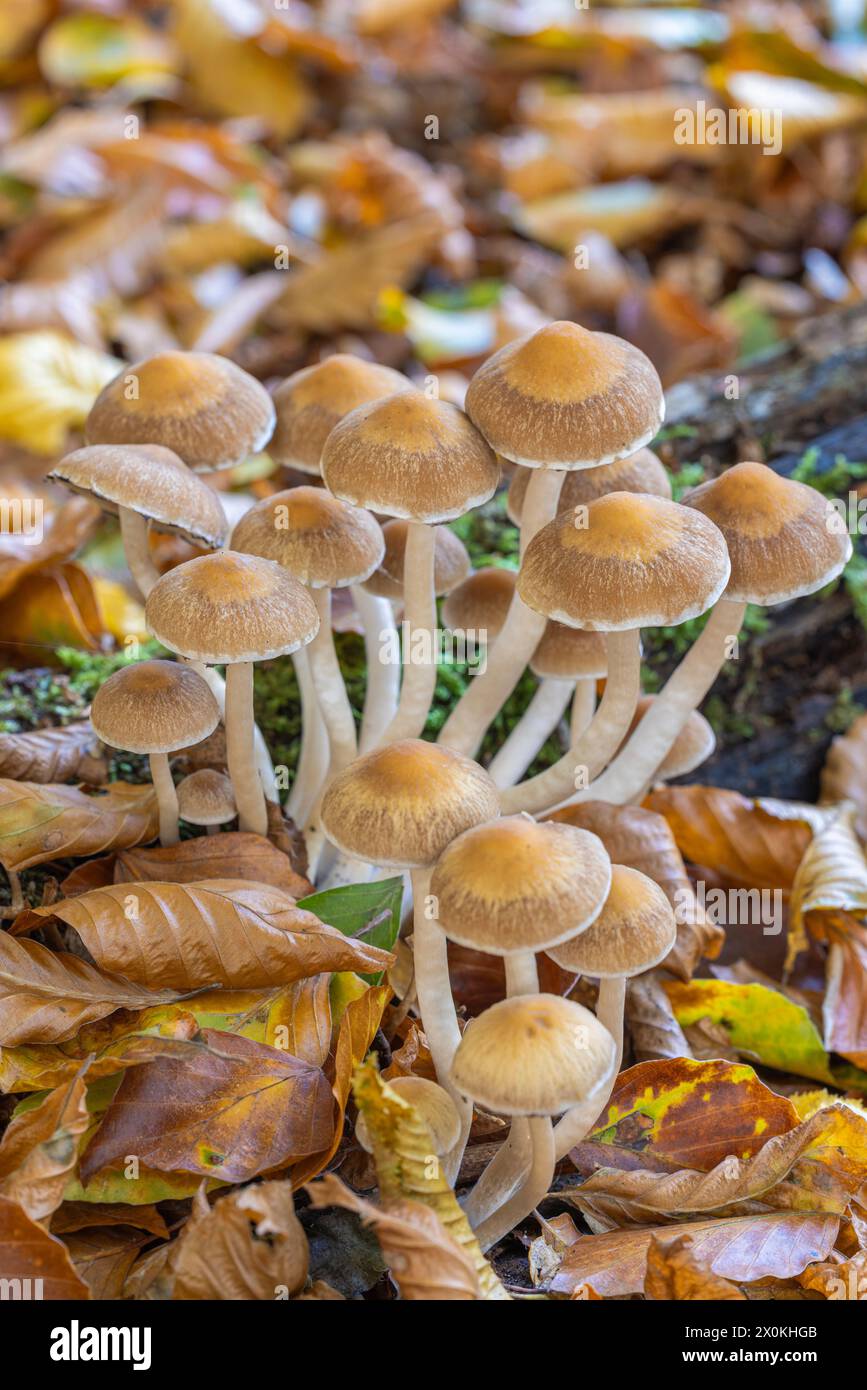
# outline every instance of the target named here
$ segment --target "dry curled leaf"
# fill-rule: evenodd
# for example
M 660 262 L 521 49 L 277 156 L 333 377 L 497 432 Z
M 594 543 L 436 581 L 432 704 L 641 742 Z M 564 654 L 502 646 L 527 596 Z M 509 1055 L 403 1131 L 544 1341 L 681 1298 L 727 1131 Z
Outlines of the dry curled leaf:
M 853 803 L 856 809 L 855 827 L 861 841 L 867 840 L 867 713 L 854 721 L 846 733 L 833 739 L 821 773 L 821 798 L 823 802 L 833 804 L 847 801 Z
M 629 1030 L 634 1054 L 639 1062 L 657 1059 L 690 1058 L 690 1046 L 674 1015 L 670 1002 L 663 988 L 657 970 L 627 981 L 625 1020 Z
M 0 779 L 0 863 L 5 869 L 19 871 L 53 859 L 96 855 L 110 849 L 125 848 L 153 839 L 157 832 L 157 806 L 153 787 L 114 782 L 104 790 L 92 792 L 80 788 L 52 784 L 44 785 Z
M 61 727 L 38 729 L 26 732 L 0 735 L 0 777 L 43 784 L 73 781 L 96 785 L 106 783 L 108 776 L 108 764 L 105 752 L 96 737 L 89 720 L 80 720 Z
M 70 1082 L 49 1093 L 35 1109 L 27 1109 L 12 1118 L 0 1143 L 0 1195 L 17 1202 L 33 1220 L 43 1221 L 60 1205 L 68 1177 L 77 1165 L 78 1140 L 88 1125 L 84 1078 L 79 1074 Z
M 745 1300 L 745 1295 L 734 1283 L 718 1275 L 695 1258 L 692 1240 L 687 1236 L 679 1235 L 666 1240 L 654 1234 L 648 1247 L 644 1289 L 645 1297 L 651 1300 L 676 1301 L 732 1301 Z
M 26 1291 L 21 1297 L 50 1300 L 87 1300 L 90 1296 L 89 1289 L 75 1269 L 65 1245 L 30 1218 L 19 1204 L 0 1195 L 0 1255 L 4 1280 L 19 1280 Z
M 173 1298 L 179 1300 L 270 1300 L 292 1298 L 303 1286 L 307 1278 L 308 1256 L 307 1239 L 295 1213 L 292 1184 L 285 1180 L 265 1182 L 226 1194 L 210 1206 L 201 1190 L 196 1196 L 191 1217 L 172 1250 Z
M 310 881 L 294 870 L 288 857 L 265 837 L 245 832 L 231 831 L 218 834 L 199 836 L 169 847 L 137 848 L 118 852 L 113 876 L 115 883 L 161 881 L 185 883 L 214 879 L 243 879 L 273 886 L 295 898 L 303 898 L 314 891 Z

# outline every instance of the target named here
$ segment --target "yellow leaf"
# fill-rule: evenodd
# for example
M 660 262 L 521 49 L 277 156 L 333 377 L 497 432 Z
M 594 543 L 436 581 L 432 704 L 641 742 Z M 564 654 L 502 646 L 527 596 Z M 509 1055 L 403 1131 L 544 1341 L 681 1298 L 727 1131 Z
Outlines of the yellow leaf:
M 98 393 L 121 369 L 122 364 L 114 358 L 74 343 L 57 332 L 47 330 L 30 333 L 14 334 L 0 341 L 0 438 L 22 445 L 35 453 L 50 456 L 62 452 L 69 430 L 82 425 Z

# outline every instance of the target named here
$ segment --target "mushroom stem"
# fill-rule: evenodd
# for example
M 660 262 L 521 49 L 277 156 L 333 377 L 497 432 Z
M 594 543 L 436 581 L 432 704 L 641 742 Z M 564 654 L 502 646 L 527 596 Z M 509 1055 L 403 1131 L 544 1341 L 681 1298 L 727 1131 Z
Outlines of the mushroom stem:
M 545 1197 L 550 1189 L 555 1167 L 553 1132 L 551 1120 L 547 1117 L 532 1116 L 527 1119 L 530 1143 L 530 1163 L 529 1168 L 519 1188 L 494 1214 L 481 1223 L 475 1233 L 484 1252 L 488 1250 L 511 1231 L 520 1221 L 524 1220 Z
M 622 1063 L 625 1002 L 626 994 L 626 978 L 622 976 L 600 979 L 596 1013 L 598 1019 L 612 1036 L 616 1047 L 616 1056 L 613 1076 L 616 1077 Z
M 273 765 L 270 754 L 258 724 L 254 724 L 255 757 L 265 798 L 274 803 L 279 803 L 279 798 Z M 200 662 L 191 660 L 186 663 L 205 679 L 217 702 L 222 720 L 225 724 L 226 683 L 217 670 Z
M 331 624 L 331 591 L 327 587 L 309 590 L 315 603 L 320 621 L 317 633 L 308 647 L 310 669 L 321 714 L 328 733 L 330 748 L 329 776 L 334 776 L 357 757 L 357 741 L 354 717 L 336 655 Z
M 302 648 L 291 655 L 299 689 L 302 726 L 300 751 L 293 785 L 287 804 L 287 812 L 296 824 L 303 827 L 307 823 L 327 775 L 329 762 L 329 742 L 328 735 L 318 704 L 306 648 Z
M 454 1183 L 472 1122 L 473 1107 L 455 1088 L 451 1080 L 451 1067 L 461 1036 L 450 985 L 446 936 L 431 910 L 429 899 L 431 870 L 413 869 L 411 875 L 414 905 L 413 928 L 413 951 L 416 989 L 420 1016 L 439 1082 L 455 1100 L 461 1119 L 461 1135 L 457 1144 L 443 1159 L 447 1181 Z
M 501 799 L 502 815 L 521 811 L 537 813 L 553 807 L 567 799 L 575 787 L 577 774 L 581 772 L 585 785 L 589 784 L 615 754 L 628 730 L 640 692 L 640 646 L 638 629 L 625 630 L 607 634 L 608 672 L 604 693 L 597 712 L 585 730 L 572 744 L 568 753 L 554 765 L 531 779 L 503 791 Z
M 256 764 L 254 751 L 253 686 L 253 662 L 238 662 L 227 666 L 225 723 L 228 771 L 233 785 L 238 814 L 239 829 L 267 836 L 268 820 L 263 791 Z
M 498 787 L 505 788 L 517 782 L 540 749 L 557 727 L 568 705 L 573 686 L 572 681 L 549 678 L 541 681 L 528 707 L 488 766 L 489 775 Z
M 124 550 L 131 575 L 143 598 L 146 600 L 160 575 L 151 557 L 148 542 L 148 526 L 145 518 L 138 513 L 126 507 L 118 507 L 120 528 Z
M 164 847 L 179 843 L 179 829 L 178 825 L 179 811 L 177 794 L 171 773 L 168 755 L 164 753 L 150 753 L 149 758 L 150 772 L 157 799 L 159 818 L 159 840 Z
M 524 994 L 534 994 L 539 992 L 539 980 L 535 953 L 531 951 L 519 951 L 505 957 L 506 991 L 508 997 Z
M 395 662 L 384 659 L 382 638 L 396 631 L 394 612 L 388 599 L 371 595 L 360 584 L 351 587 L 352 598 L 363 627 L 366 658 L 367 681 L 358 751 L 365 753 L 377 745 L 397 710 L 400 685 L 400 667 Z
M 665 686 L 633 733 L 602 776 L 591 786 L 568 798 L 568 805 L 590 798 L 623 805 L 632 800 L 651 779 L 667 754 L 692 711 L 702 702 L 729 654 L 729 644 L 737 634 L 743 621 L 746 604 L 722 598 L 716 605 L 702 633 L 670 677 Z
M 616 1055 L 608 1083 L 598 1090 L 590 1100 L 583 1102 L 567 1111 L 554 1128 L 555 1157 L 558 1162 L 585 1137 L 601 1115 L 610 1098 L 621 1066 L 623 1050 L 623 1031 L 626 989 L 626 977 L 619 976 L 600 980 L 596 1013 L 599 1020 L 612 1036 L 616 1047 Z
M 422 733 L 433 698 L 436 683 L 437 665 L 435 649 L 437 621 L 434 581 L 435 533 L 433 526 L 411 520 L 408 524 L 404 564 L 404 641 L 401 688 L 396 712 L 380 738 L 379 744 L 387 744 L 400 740 L 418 738 Z M 424 649 L 418 656 L 413 653 L 416 634 L 425 634 Z
M 545 617 L 528 608 L 515 592 L 503 627 L 488 653 L 486 666 L 461 697 L 442 729 L 438 741 L 468 756 L 474 756 L 489 725 L 514 688 L 542 635 L 546 621 Z M 555 516 L 565 473 L 539 469 L 532 474 L 525 497 L 521 525 L 521 555 L 537 531 Z
M 596 679 L 583 679 L 576 684 L 573 697 L 570 720 L 570 737 L 572 744 L 585 732 L 593 717 L 596 701 Z

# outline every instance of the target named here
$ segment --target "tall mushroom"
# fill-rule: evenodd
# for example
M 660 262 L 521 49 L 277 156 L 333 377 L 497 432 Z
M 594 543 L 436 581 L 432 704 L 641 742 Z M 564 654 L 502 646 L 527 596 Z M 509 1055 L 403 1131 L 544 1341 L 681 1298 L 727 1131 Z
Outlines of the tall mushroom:
M 402 685 L 396 714 L 382 736 L 383 743 L 420 735 L 433 697 L 436 679 L 436 610 L 434 588 L 435 523 L 451 520 L 492 497 L 499 479 L 499 467 L 493 453 L 470 421 L 458 408 L 412 390 L 358 408 L 347 414 L 329 435 L 321 457 L 324 483 L 335 496 L 359 506 L 408 520 L 404 591 L 406 632 Z
M 532 993 L 509 998 L 493 1005 L 468 1025 L 454 1057 L 450 1080 L 458 1092 L 491 1113 L 527 1119 L 530 1139 L 530 1164 L 521 1181 L 522 1160 L 516 1154 L 515 1165 L 520 1184 L 512 1197 L 475 1230 L 482 1248 L 487 1250 L 531 1213 L 549 1191 L 555 1164 L 552 1119 L 604 1092 L 614 1072 L 615 1046 L 612 1038 L 591 1012 L 572 1001 L 548 994 Z
M 747 603 L 771 606 L 815 592 L 837 577 L 852 554 L 852 544 L 837 512 L 821 494 L 806 485 L 781 477 L 764 464 L 743 461 L 683 497 L 683 510 L 711 521 L 724 536 L 731 559 L 731 577 L 706 626 L 592 793 L 593 797 L 623 804 L 633 799 L 653 777 L 690 714 L 703 700 L 735 644 Z M 569 799 L 584 799 L 584 793 Z
M 664 415 L 663 391 L 656 371 L 642 352 L 618 337 L 586 330 L 573 323 L 555 322 L 509 344 L 485 362 L 469 383 L 466 411 L 499 455 L 533 471 L 523 503 L 521 526 L 522 556 L 538 531 L 555 516 L 566 472 L 592 469 L 634 453 L 655 436 Z M 477 750 L 486 729 L 514 687 L 542 635 L 544 623 L 525 603 L 519 588 L 501 636 L 489 656 L 486 670 L 466 691 L 442 729 L 440 740 L 471 756 Z
M 615 754 L 629 726 L 639 694 L 640 626 L 677 625 L 702 613 L 718 599 L 729 578 L 729 562 L 723 535 L 706 517 L 665 499 L 644 494 L 608 493 L 589 504 L 581 527 L 564 513 L 541 530 L 527 549 L 517 587 L 528 606 L 572 627 L 607 633 L 608 673 L 603 699 L 591 722 L 563 758 L 542 773 L 501 793 L 503 811 L 544 811 L 567 799 L 574 791 L 578 773 L 589 784 Z
M 253 705 L 253 662 L 291 653 L 312 640 L 319 626 L 317 611 L 305 588 L 274 561 L 225 551 L 187 561 L 164 575 L 153 588 L 145 606 L 148 628 L 166 647 L 197 663 L 227 665 L 225 721 L 228 769 L 233 784 L 241 829 L 265 835 L 268 827 L 267 810 L 255 760 Z
M 387 745 L 363 756 L 330 782 L 322 801 L 321 818 L 326 835 L 339 850 L 352 857 L 381 866 L 390 866 L 411 871 L 414 905 L 413 957 L 419 1009 L 439 1081 L 454 1094 L 448 1073 L 460 1035 L 449 979 L 446 938 L 429 901 L 430 870 L 446 845 L 460 833 L 497 815 L 497 792 L 484 770 L 468 759 L 424 741 L 406 740 Z M 462 1139 L 466 1135 L 471 1117 L 462 1107 Z
M 169 764 L 168 754 L 208 738 L 219 721 L 219 708 L 206 682 L 191 668 L 169 660 L 152 660 L 132 664 L 113 673 L 98 690 L 92 702 L 91 721 L 98 737 L 108 746 L 148 756 L 158 804 L 160 841 L 165 846 L 178 842 L 178 800 Z

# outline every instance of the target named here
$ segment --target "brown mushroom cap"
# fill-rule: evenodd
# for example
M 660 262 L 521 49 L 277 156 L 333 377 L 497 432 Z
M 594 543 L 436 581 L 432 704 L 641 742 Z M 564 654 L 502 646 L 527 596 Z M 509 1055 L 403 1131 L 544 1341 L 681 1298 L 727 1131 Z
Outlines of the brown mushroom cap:
M 610 887 L 611 865 L 603 844 L 595 835 L 553 821 L 538 823 L 525 814 L 501 818 L 465 831 L 446 847 L 433 870 L 430 890 L 437 903 L 437 919 L 449 937 L 464 946 L 501 957 L 522 951 L 541 951 L 587 928 L 601 909 Z
M 173 450 L 193 470 L 199 472 L 233 467 L 268 444 L 274 425 L 274 407 L 266 390 L 256 379 L 225 357 L 198 352 L 164 351 L 125 368 L 98 394 L 85 424 L 88 444 L 158 444 Z
M 679 624 L 706 611 L 724 592 L 729 576 L 729 562 L 723 535 L 702 513 L 653 495 L 609 493 L 587 505 L 586 525 L 578 526 L 572 516 L 564 513 L 542 528 L 527 546 L 518 580 L 518 594 L 530 608 L 571 626 L 600 631 L 617 631 L 641 627 Z
M 549 620 L 529 663 L 531 671 L 539 678 L 576 680 L 601 678 L 607 676 L 607 651 L 604 638 L 598 633 L 586 631 Z
M 409 522 L 402 519 L 391 519 L 382 526 L 385 549 L 380 566 L 365 582 L 364 588 L 375 596 L 399 601 L 403 596 L 404 563 Z M 438 596 L 447 594 L 466 578 L 470 569 L 470 560 L 467 550 L 457 535 L 448 526 L 437 526 L 435 531 L 434 582 L 435 592 Z
M 219 708 L 207 683 L 191 668 L 169 660 L 150 660 L 131 664 L 110 675 L 94 696 L 91 712 L 91 722 L 98 737 L 109 746 L 140 754 L 167 753 L 200 742 L 213 732 L 220 718 Z
M 669 475 L 656 454 L 648 448 L 642 448 L 635 453 L 617 461 L 594 468 L 569 472 L 565 477 L 557 506 L 558 513 L 572 511 L 576 506 L 583 505 L 609 492 L 618 491 L 644 493 L 670 499 L 672 491 Z M 527 469 L 517 468 L 510 481 L 507 499 L 507 514 L 515 525 L 520 526 L 524 499 L 531 474 Z
M 499 480 L 499 467 L 491 449 L 463 412 L 456 407 L 412 390 L 358 407 L 343 418 L 328 437 L 322 453 L 322 476 L 329 490 L 345 501 L 396 517 L 431 523 L 448 521 L 491 498 Z
M 485 362 L 471 379 L 466 398 L 466 411 L 497 453 L 525 466 L 570 469 L 594 468 L 636 452 L 655 436 L 664 416 L 664 400 L 660 379 L 648 358 L 629 342 L 608 334 L 589 331 L 574 323 L 562 321 L 548 324 L 506 345 Z
M 734 465 L 718 477 L 696 487 L 684 496 L 683 504 L 709 517 L 725 536 L 733 568 L 725 596 L 737 601 L 771 605 L 815 592 L 837 576 L 852 554 L 852 544 L 842 520 L 828 501 L 814 488 L 781 476 L 765 465 L 747 461 Z
M 601 1092 L 613 1074 L 616 1058 L 614 1039 L 590 1011 L 575 1002 L 549 994 L 517 995 L 494 1004 L 468 1025 L 455 1054 L 450 1076 L 457 1090 L 490 1112 L 507 1115 L 558 1115 Z
M 517 579 L 517 572 L 496 565 L 474 572 L 448 595 L 442 606 L 442 619 L 448 628 L 461 631 L 471 630 L 485 633 L 490 641 L 498 635 L 504 623 L 514 596 Z
M 179 812 L 182 819 L 193 825 L 206 826 L 225 824 L 236 816 L 237 810 L 231 780 L 227 775 L 215 769 L 204 768 L 191 773 L 180 782 L 177 789 Z
M 651 969 L 665 959 L 675 944 L 677 932 L 674 912 L 664 892 L 652 879 L 632 868 L 615 864 L 612 868 L 611 889 L 604 906 L 594 922 L 582 934 L 548 950 L 547 954 L 562 968 L 598 978 L 630 977 Z
M 71 452 L 52 468 L 47 477 L 63 484 L 77 493 L 95 498 L 108 511 L 116 514 L 119 508 L 126 508 L 148 519 L 156 529 L 179 534 L 190 541 L 216 549 L 226 544 L 228 525 L 218 494 L 184 464 L 177 454 L 158 445 L 93 445 Z
M 472 826 L 497 816 L 500 796 L 490 777 L 477 763 L 445 747 L 420 740 L 402 740 L 376 750 L 356 760 L 330 782 L 322 802 L 321 819 L 326 835 L 340 850 L 371 863 L 408 868 L 431 865 L 454 837 Z
M 656 777 L 663 779 L 678 777 L 692 771 L 713 754 L 716 744 L 713 728 L 699 711 L 692 710 L 665 758 L 656 771 Z M 630 737 L 657 697 L 653 695 L 644 695 L 638 701 L 635 713 L 626 737 Z
M 322 450 L 329 433 L 345 415 L 359 406 L 414 387 L 409 380 L 393 369 L 349 354 L 337 353 L 292 374 L 274 392 L 273 401 L 276 413 L 276 424 L 268 452 L 277 463 L 319 476 Z
M 454 1102 L 446 1090 L 435 1082 L 423 1077 L 409 1076 L 399 1076 L 388 1081 L 389 1088 L 402 1100 L 414 1108 L 429 1131 L 432 1139 L 435 1153 L 440 1156 L 449 1152 L 459 1140 L 461 1127 L 460 1115 Z M 364 1114 L 360 1114 L 356 1123 L 355 1132 L 358 1142 L 366 1152 L 373 1153 L 373 1147 Z
M 164 646 L 190 659 L 213 664 L 228 664 L 268 659 L 293 652 L 313 639 L 320 625 L 315 606 L 306 589 L 277 562 L 224 550 L 187 561 L 162 576 L 148 596 L 145 611 L 148 628 Z
M 266 497 L 249 509 L 234 528 L 230 544 L 234 550 L 278 562 L 303 583 L 312 587 L 343 587 L 367 578 L 379 564 L 383 556 L 384 544 L 381 527 L 370 513 L 339 500 L 320 487 L 300 486 Z

